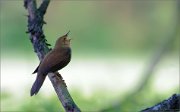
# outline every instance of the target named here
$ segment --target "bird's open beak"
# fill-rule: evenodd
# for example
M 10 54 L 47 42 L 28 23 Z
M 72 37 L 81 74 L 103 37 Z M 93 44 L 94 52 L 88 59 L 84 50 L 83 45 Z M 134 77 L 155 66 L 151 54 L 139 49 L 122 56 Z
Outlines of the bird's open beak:
M 67 41 L 71 41 L 73 39 L 66 37 L 65 40 Z

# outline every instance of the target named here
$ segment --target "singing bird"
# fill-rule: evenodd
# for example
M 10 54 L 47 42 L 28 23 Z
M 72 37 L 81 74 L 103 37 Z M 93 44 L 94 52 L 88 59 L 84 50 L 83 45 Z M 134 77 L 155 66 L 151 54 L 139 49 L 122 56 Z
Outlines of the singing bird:
M 55 72 L 63 68 L 70 62 L 71 58 L 71 55 L 70 40 L 72 40 L 67 38 L 69 31 L 68 33 L 61 37 L 57 39 L 55 46 L 50 52 L 46 54 L 46 55 L 42 60 L 39 65 L 33 73 L 33 74 L 37 73 L 37 76 L 35 81 L 31 89 L 30 95 L 32 96 L 37 94 L 41 87 L 48 73 L 53 72 Z

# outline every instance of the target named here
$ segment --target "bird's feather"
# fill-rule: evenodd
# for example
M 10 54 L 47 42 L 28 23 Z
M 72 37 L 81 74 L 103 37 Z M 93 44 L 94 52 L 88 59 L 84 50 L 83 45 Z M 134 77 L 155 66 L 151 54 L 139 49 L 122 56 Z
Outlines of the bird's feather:
M 49 52 L 45 57 L 40 65 L 38 69 L 38 74 L 46 74 L 50 72 L 54 72 L 61 69 L 67 65 L 70 61 L 71 56 L 71 52 L 70 48 L 66 48 L 66 49 L 65 51 L 63 47 L 62 49 L 55 49 Z
M 37 94 L 41 87 L 46 77 L 47 76 L 41 75 L 37 75 L 36 79 L 31 89 L 30 95 L 32 96 L 36 94 Z

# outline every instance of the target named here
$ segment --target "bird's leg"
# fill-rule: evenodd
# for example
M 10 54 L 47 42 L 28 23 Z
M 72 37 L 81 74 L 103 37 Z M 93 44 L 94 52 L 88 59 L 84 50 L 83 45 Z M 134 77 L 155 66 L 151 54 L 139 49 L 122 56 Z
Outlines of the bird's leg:
M 56 74 L 51 77 L 53 78 L 57 77 L 56 76 L 61 79 L 62 79 L 62 76 L 57 72 L 54 73 Z
M 56 74 L 61 80 L 62 78 L 62 77 L 57 71 Z

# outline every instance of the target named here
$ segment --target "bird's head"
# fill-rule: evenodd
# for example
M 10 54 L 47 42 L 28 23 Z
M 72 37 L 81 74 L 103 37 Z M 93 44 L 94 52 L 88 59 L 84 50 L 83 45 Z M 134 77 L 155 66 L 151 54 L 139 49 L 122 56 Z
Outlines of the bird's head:
M 70 31 L 68 33 L 57 39 L 55 46 L 55 47 L 59 48 L 60 47 L 70 47 L 70 43 L 71 39 L 69 38 L 67 38 Z

